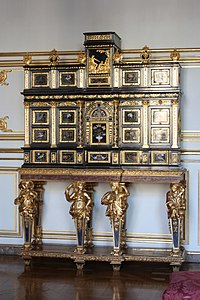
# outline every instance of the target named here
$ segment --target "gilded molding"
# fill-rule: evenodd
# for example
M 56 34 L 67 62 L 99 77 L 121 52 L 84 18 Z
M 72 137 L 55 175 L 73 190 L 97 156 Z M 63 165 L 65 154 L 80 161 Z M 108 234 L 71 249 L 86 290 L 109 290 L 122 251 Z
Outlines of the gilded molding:
M 122 170 L 121 170 L 99 169 L 95 170 L 89 169 L 75 169 L 61 168 L 57 169 L 39 168 L 35 169 L 27 168 L 26 169 L 20 168 L 19 173 L 21 174 L 19 175 L 24 175 L 28 174 L 33 175 L 58 175 L 77 176 L 94 176 L 98 175 L 99 177 L 112 176 L 121 176 Z

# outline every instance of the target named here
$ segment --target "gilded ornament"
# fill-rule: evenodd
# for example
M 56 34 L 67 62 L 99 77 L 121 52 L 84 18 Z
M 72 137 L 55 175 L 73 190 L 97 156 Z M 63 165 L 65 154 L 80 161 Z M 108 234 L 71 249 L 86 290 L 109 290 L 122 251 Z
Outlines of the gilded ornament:
M 23 215 L 25 220 L 29 220 L 29 219 L 33 220 L 36 213 L 36 206 L 37 192 L 34 191 L 34 183 L 31 181 L 21 181 L 19 185 L 19 189 L 21 190 L 19 196 L 15 199 L 14 203 L 19 206 L 19 213 Z
M 176 61 L 178 61 L 180 58 L 180 52 L 175 49 L 171 52 L 170 56 L 171 60 Z
M 73 202 L 70 208 L 70 215 L 71 215 L 73 219 L 81 220 L 83 217 L 87 222 L 90 218 L 91 214 L 93 205 L 92 200 L 87 191 L 86 192 L 85 183 L 83 182 L 80 181 L 73 183 L 68 186 L 65 191 L 65 195 L 68 202 Z
M 142 51 L 140 55 L 142 62 L 143 63 L 149 63 L 150 59 L 151 53 L 148 46 L 146 44 L 142 49 Z
M 128 207 L 127 198 L 129 195 L 129 193 L 125 185 L 125 183 L 116 182 L 112 182 L 111 185 L 112 191 L 110 191 L 103 195 L 101 202 L 102 203 L 100 204 L 107 205 L 106 214 L 110 219 L 110 221 L 119 222 L 119 221 L 124 222 L 125 220 L 125 214 Z
M 122 62 L 122 55 L 119 51 L 118 48 L 115 53 L 113 55 L 113 60 L 115 63 L 119 63 Z
M 23 64 L 28 65 L 30 65 L 32 62 L 32 56 L 27 53 L 26 54 L 25 56 L 24 54 L 23 60 Z
M 49 59 L 52 65 L 54 65 L 58 64 L 59 59 L 60 59 L 57 53 L 57 50 L 53 49 L 51 52 Z
M 185 215 L 186 208 L 185 189 L 185 181 L 181 181 L 180 183 L 171 183 L 170 186 L 170 190 L 167 194 L 166 204 L 168 211 L 168 217 L 171 218 L 177 218 L 184 219 Z
M 85 38 L 88 40 L 110 40 L 110 38 L 111 38 L 109 34 L 103 35 L 104 34 L 100 35 L 89 35 Z
M 6 82 L 7 77 L 7 73 L 10 72 L 12 72 L 12 70 L 4 70 L 0 71 L 0 84 L 1 86 L 5 85 L 7 86 L 10 84 Z
M 12 129 L 8 129 L 7 120 L 10 118 L 7 116 L 3 116 L 5 117 L 0 118 L 0 131 L 5 132 L 12 132 Z
M 106 59 L 103 61 L 102 59 L 101 61 L 96 58 L 95 59 L 95 55 L 92 55 L 88 60 L 88 69 L 89 73 L 95 74 L 104 73 L 108 73 L 110 70 L 110 51 L 108 50 L 97 50 L 97 52 L 102 53 L 106 55 Z
M 80 53 L 77 58 L 77 60 L 80 64 L 84 64 L 86 61 L 86 57 L 85 53 Z

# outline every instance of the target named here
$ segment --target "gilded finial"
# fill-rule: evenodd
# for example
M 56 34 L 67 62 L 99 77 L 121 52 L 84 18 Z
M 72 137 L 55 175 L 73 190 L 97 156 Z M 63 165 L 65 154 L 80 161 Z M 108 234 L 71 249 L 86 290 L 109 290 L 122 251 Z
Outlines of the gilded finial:
M 151 53 L 148 46 L 146 44 L 142 49 L 142 51 L 140 55 L 143 63 L 149 63 L 150 59 Z
M 171 60 L 176 61 L 178 61 L 180 58 L 180 53 L 175 49 L 171 52 L 170 56 Z
M 30 65 L 32 62 L 32 56 L 27 53 L 26 52 L 26 56 L 25 54 L 23 58 L 23 63 L 26 65 Z
M 55 50 L 54 48 L 51 52 L 51 54 L 49 58 L 50 61 L 52 65 L 53 65 L 57 64 L 59 60 L 59 56 L 58 56 L 56 48 Z

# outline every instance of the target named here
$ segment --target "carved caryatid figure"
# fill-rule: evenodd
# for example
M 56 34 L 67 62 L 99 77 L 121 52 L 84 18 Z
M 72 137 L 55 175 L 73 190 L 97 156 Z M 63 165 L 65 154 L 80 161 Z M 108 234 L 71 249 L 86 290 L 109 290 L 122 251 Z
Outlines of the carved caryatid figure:
M 111 186 L 112 186 L 112 191 L 107 192 L 102 198 L 101 203 L 105 205 L 107 205 L 106 214 L 110 219 L 116 221 L 120 220 L 123 222 L 125 218 L 126 209 L 128 208 L 127 199 L 129 195 L 129 193 L 124 183 L 117 182 L 113 182 Z
M 167 194 L 166 205 L 168 210 L 168 214 L 170 231 L 172 234 L 173 245 L 172 254 L 174 256 L 178 256 L 181 254 L 181 250 L 180 243 L 181 235 L 183 232 L 183 223 L 185 216 L 186 207 L 185 190 L 185 181 L 181 181 L 180 183 L 174 183 L 170 184 L 170 190 Z
M 66 188 L 65 193 L 67 201 L 72 202 L 73 202 L 70 208 L 70 214 L 74 220 L 76 228 L 77 234 L 77 243 L 78 243 L 77 247 L 74 251 L 81 253 L 85 252 L 84 243 L 84 239 L 86 232 L 87 226 L 87 222 L 90 221 L 92 210 L 93 204 L 92 199 L 89 194 L 86 190 L 84 182 L 79 181 L 75 183 L 73 183 Z
M 185 214 L 186 207 L 185 192 L 185 182 L 180 182 L 182 183 L 178 183 L 172 184 L 170 186 L 170 190 L 167 194 L 166 207 L 167 205 L 168 213 L 168 217 L 171 218 L 178 218 L 183 219 Z
M 25 239 L 24 248 L 28 250 L 29 249 L 31 249 L 32 230 L 34 218 L 36 214 L 37 209 L 37 205 L 36 203 L 38 195 L 36 191 L 34 191 L 34 183 L 31 181 L 21 181 L 19 185 L 19 189 L 21 190 L 18 197 L 15 199 L 14 203 L 19 206 L 19 211 L 22 216 L 23 216 L 24 222 L 24 227 Z
M 19 212 L 23 215 L 25 219 L 29 218 L 33 219 L 35 215 L 36 211 L 36 204 L 35 202 L 37 198 L 37 192 L 34 191 L 34 183 L 31 181 L 21 181 L 19 185 L 19 189 L 21 190 L 19 195 L 15 200 L 15 204 L 18 205 L 19 205 Z
M 111 183 L 112 190 L 106 193 L 102 198 L 101 203 L 105 205 L 107 205 L 106 214 L 110 219 L 111 224 L 113 231 L 114 248 L 112 252 L 112 254 L 117 255 L 121 254 L 121 247 L 127 246 L 125 241 L 126 237 L 126 230 L 125 226 L 126 216 L 126 211 L 128 207 L 127 198 L 129 195 L 129 193 L 124 183 L 116 182 L 112 182 L 114 183 Z
M 92 202 L 91 198 L 85 189 L 85 184 L 82 182 L 75 182 L 77 183 L 73 183 L 66 188 L 65 193 L 67 201 L 72 202 L 73 202 L 70 208 L 70 213 L 73 219 L 80 219 L 85 218 L 87 222 L 89 220 L 92 209 Z

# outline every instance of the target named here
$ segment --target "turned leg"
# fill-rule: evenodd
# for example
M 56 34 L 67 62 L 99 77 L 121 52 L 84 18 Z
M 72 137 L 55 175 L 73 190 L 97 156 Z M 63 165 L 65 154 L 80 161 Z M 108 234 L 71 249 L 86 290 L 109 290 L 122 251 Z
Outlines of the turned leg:
M 34 184 L 34 189 L 37 193 L 36 204 L 37 209 L 34 220 L 34 239 L 32 243 L 35 249 L 41 249 L 42 247 L 42 225 L 41 227 L 42 221 L 42 215 L 43 201 L 44 187 L 45 182 L 41 181 L 35 181 Z

